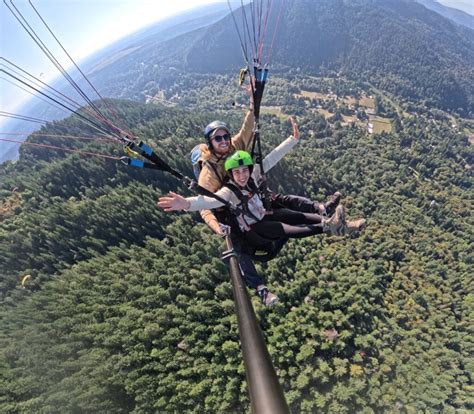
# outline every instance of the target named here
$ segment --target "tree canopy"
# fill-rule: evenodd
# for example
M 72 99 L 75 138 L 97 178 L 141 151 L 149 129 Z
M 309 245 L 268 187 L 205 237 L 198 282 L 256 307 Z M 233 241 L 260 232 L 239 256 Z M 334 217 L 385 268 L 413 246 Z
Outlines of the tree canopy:
M 18 161 L 0 164 L 0 389 L 0 411 L 7 413 L 54 412 L 148 413 L 155 412 L 246 412 L 249 407 L 229 276 L 219 257 L 220 241 L 202 224 L 196 225 L 197 215 L 164 213 L 155 207 L 157 195 L 177 189 L 178 181 L 160 172 L 135 170 L 120 163 L 24 146 Z M 368 134 L 362 127 L 333 123 L 302 105 L 299 119 L 302 141 L 271 174 L 271 188 L 322 200 L 338 189 L 351 217 L 366 216 L 369 226 L 359 238 L 317 237 L 290 241 L 276 259 L 258 267 L 281 300 L 272 310 L 252 297 L 275 366 L 293 413 L 453 412 L 473 409 L 472 315 L 474 295 L 472 283 L 472 149 L 464 132 L 452 128 L 448 117 L 433 121 L 430 115 L 399 113 L 395 132 Z M 191 175 L 187 154 L 200 139 L 201 129 L 209 120 L 225 118 L 236 131 L 244 115 L 237 111 L 207 112 L 115 101 L 127 124 L 171 164 Z M 289 123 L 273 115 L 262 115 L 262 135 L 266 152 L 290 133 Z M 77 128 L 72 118 L 43 127 L 44 134 Z M 83 147 L 118 154 L 119 148 L 92 143 Z M 290 110 L 295 101 L 276 92 L 273 100 L 288 100 Z M 26 274 L 32 275 L 25 288 L 20 284 Z

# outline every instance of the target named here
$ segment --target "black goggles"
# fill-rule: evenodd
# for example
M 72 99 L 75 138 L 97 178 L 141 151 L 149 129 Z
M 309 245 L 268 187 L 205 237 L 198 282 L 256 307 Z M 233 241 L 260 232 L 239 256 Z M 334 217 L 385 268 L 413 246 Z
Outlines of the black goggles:
M 228 133 L 224 135 L 216 135 L 211 138 L 218 143 L 219 143 L 224 140 L 225 141 L 230 141 L 231 137 L 232 136 Z

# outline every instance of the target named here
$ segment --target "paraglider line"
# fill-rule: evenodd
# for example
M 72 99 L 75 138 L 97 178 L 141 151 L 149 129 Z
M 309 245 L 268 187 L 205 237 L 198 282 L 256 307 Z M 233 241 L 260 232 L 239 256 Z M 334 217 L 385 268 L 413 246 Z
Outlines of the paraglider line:
M 29 142 L 13 140 L 9 139 L 0 138 L 0 141 L 4 142 L 8 142 L 15 143 L 21 145 L 28 145 L 36 147 L 52 149 L 69 152 L 76 153 L 83 155 L 90 156 L 94 156 L 107 159 L 116 160 L 118 161 L 121 160 L 121 157 L 117 157 L 104 154 L 96 153 L 87 151 L 83 151 L 75 149 L 66 148 L 55 146 L 45 144 L 41 144 Z

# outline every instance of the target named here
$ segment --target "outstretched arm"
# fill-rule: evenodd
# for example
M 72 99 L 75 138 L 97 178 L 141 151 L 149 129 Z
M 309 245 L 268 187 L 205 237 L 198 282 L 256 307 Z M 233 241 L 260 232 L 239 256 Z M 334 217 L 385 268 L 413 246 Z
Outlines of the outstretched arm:
M 212 197 L 200 195 L 199 196 L 189 197 L 185 198 L 171 191 L 168 196 L 160 197 L 157 206 L 167 212 L 184 210 L 189 211 L 195 211 L 207 209 L 215 209 L 224 206 L 224 204 Z M 224 188 L 215 193 L 224 200 L 227 201 L 231 198 L 233 193 L 228 188 Z
M 173 192 L 169 192 L 168 196 L 160 197 L 157 206 L 162 209 L 166 212 L 175 211 L 188 210 L 191 205 L 190 201 L 178 194 Z
M 170 192 L 168 196 L 160 197 L 157 206 L 162 209 L 166 212 L 176 211 L 180 211 L 184 210 L 189 211 L 191 207 L 191 201 L 175 193 Z M 203 219 L 210 228 L 214 232 L 219 235 L 223 235 L 222 230 L 217 219 L 211 210 L 207 209 L 200 210 L 200 212 Z
M 291 116 L 290 119 L 292 125 L 293 135 L 289 137 L 264 158 L 263 163 L 263 168 L 265 172 L 269 171 L 272 168 L 299 142 L 299 132 L 298 127 L 296 123 Z M 256 165 L 253 173 L 254 179 L 258 181 L 261 173 L 258 165 Z
M 300 135 L 298 126 L 295 121 L 293 117 L 290 116 L 289 119 L 291 123 L 293 132 L 293 135 L 294 139 L 298 140 Z
M 251 147 L 252 140 L 254 135 L 255 119 L 253 111 L 249 110 L 247 113 L 241 128 L 239 132 L 232 138 L 232 143 L 237 150 L 243 150 L 248 151 Z

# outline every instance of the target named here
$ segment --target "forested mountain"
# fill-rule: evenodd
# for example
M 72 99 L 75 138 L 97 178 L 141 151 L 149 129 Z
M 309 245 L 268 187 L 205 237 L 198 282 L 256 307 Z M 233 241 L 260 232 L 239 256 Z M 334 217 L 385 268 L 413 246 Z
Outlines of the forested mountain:
M 474 31 L 458 25 L 412 0 L 291 0 L 285 2 L 273 49 L 272 68 L 281 75 L 296 73 L 346 78 L 369 84 L 408 100 L 456 112 L 465 117 L 472 117 L 474 112 Z M 164 99 L 173 96 L 171 90 L 180 84 L 180 96 L 188 93 L 202 74 L 237 74 L 243 62 L 233 18 L 222 4 L 209 6 L 160 22 L 119 41 L 84 62 L 83 67 L 103 96 L 132 99 L 143 102 L 153 97 L 156 90 Z M 64 114 L 49 106 L 35 100 L 21 113 L 49 120 L 61 118 Z M 274 27 L 279 11 L 279 0 L 274 0 L 268 27 Z M 233 2 L 238 24 L 242 25 L 241 12 L 237 9 L 241 2 Z M 194 77 L 192 87 L 182 81 Z M 271 42 L 272 33 L 268 33 L 267 43 Z
M 474 110 L 474 31 L 464 28 L 411 0 L 357 0 L 353 1 L 333 0 L 299 0 L 286 2 L 275 42 L 272 61 L 277 69 L 284 73 L 297 69 L 306 74 L 332 74 L 370 83 L 404 98 L 414 100 L 424 100 L 430 105 L 455 111 L 467 117 Z M 102 74 L 97 74 L 97 82 L 116 95 L 119 84 L 125 95 L 136 98 L 149 82 L 158 81 L 167 86 L 179 79 L 178 69 L 187 73 L 225 73 L 236 72 L 242 65 L 242 55 L 232 16 L 228 16 L 205 28 L 189 32 L 165 42 L 146 45 L 116 61 L 113 68 L 105 69 Z M 269 27 L 273 27 L 278 15 L 278 1 L 275 1 Z M 241 11 L 236 11 L 236 21 L 241 22 Z M 144 74 L 142 62 L 148 70 Z
M 155 207 L 157 196 L 178 188 L 177 180 L 160 172 L 136 170 L 117 161 L 24 146 L 19 161 L 0 165 L 0 413 L 152 413 L 221 413 L 248 412 L 249 406 L 228 272 L 218 257 L 222 242 L 196 221 L 197 215 L 165 213 Z M 300 110 L 301 142 L 270 175 L 272 188 L 321 200 L 338 189 L 351 216 L 366 216 L 369 226 L 359 238 L 315 237 L 289 242 L 278 258 L 259 268 L 282 301 L 269 310 L 252 298 L 275 366 L 293 413 L 371 413 L 466 412 L 474 410 L 472 373 L 474 369 L 472 329 L 473 294 L 472 151 L 465 132 L 452 128 L 448 117 L 401 114 L 395 132 L 368 134 L 363 128 L 333 123 L 308 108 Z M 190 175 L 187 153 L 200 140 L 202 128 L 210 119 L 227 119 L 236 131 L 244 115 L 240 111 L 206 112 L 124 102 L 113 103 L 125 123 L 173 165 Z M 91 133 L 72 118 L 46 126 L 31 141 L 69 147 L 71 142 L 48 135 Z M 289 123 L 269 114 L 261 118 L 265 153 L 290 132 Z M 83 150 L 121 156 L 121 146 L 98 142 L 76 145 Z M 275 81 L 274 90 L 272 100 L 285 89 Z M 24 288 L 20 285 L 24 275 L 31 275 Z

